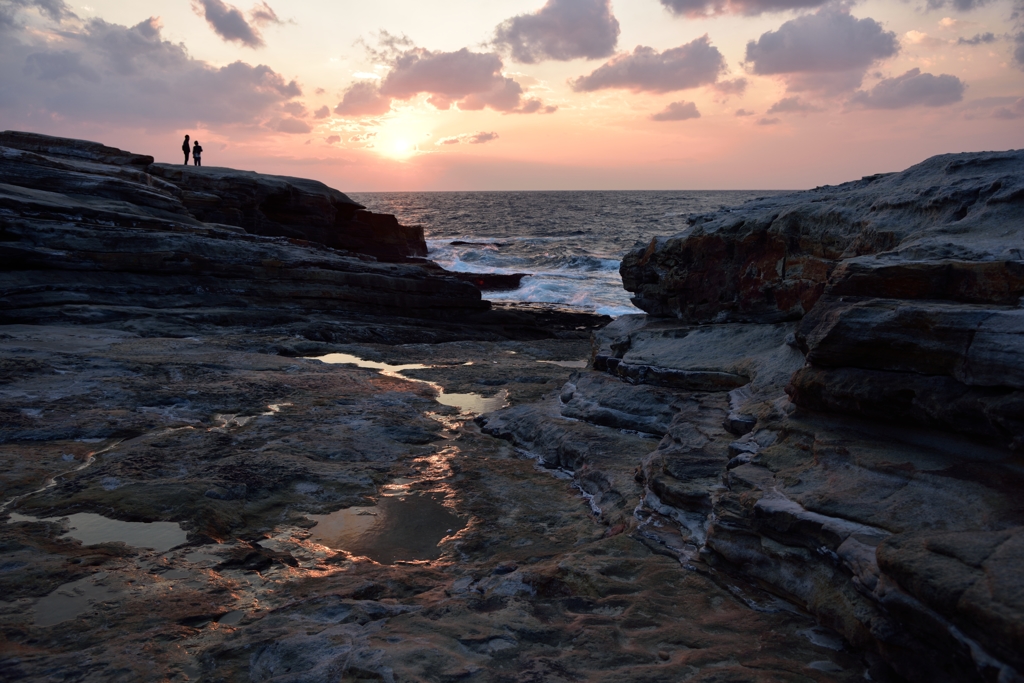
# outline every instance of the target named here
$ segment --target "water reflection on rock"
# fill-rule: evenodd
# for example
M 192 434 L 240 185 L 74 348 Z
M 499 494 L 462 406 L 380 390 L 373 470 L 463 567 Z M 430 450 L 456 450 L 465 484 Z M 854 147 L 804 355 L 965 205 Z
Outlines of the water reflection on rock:
M 186 542 L 187 535 L 179 524 L 170 522 L 127 522 L 111 519 L 92 513 L 78 513 L 62 517 L 39 519 L 11 512 L 9 522 L 56 522 L 67 518 L 69 527 L 67 532 L 61 536 L 77 539 L 87 546 L 110 542 L 122 542 L 135 547 L 146 548 L 162 552 Z
M 317 524 L 312 530 L 312 540 L 332 548 L 344 550 L 356 555 L 365 556 L 384 565 L 404 561 L 431 560 L 439 558 L 442 552 L 440 542 L 465 527 L 465 521 L 446 508 L 440 494 L 410 494 L 402 497 L 383 496 L 376 506 L 346 508 L 327 515 L 309 515 Z
M 397 365 L 366 360 L 352 354 L 340 353 L 332 353 L 314 358 L 328 364 L 350 364 L 363 368 L 376 370 L 382 375 L 430 385 L 438 392 L 437 399 L 440 404 L 458 408 L 460 413 L 472 415 L 489 412 L 502 408 L 507 404 L 508 392 L 504 390 L 489 398 L 477 393 L 446 393 L 443 387 L 435 383 L 407 376 L 401 373 L 408 370 L 430 370 L 433 366 L 414 363 Z

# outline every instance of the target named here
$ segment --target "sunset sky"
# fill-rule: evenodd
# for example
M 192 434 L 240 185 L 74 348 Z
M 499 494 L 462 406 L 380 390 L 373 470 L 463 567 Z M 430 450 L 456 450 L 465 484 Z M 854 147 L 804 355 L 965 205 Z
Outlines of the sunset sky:
M 205 164 L 316 178 L 344 191 L 552 189 L 782 189 L 811 187 L 904 168 L 936 153 L 1024 147 L 1024 0 L 379 0 L 373 2 L 252 0 L 0 0 L 0 127 L 91 139 L 180 163 L 180 143 L 185 132 L 203 144 Z

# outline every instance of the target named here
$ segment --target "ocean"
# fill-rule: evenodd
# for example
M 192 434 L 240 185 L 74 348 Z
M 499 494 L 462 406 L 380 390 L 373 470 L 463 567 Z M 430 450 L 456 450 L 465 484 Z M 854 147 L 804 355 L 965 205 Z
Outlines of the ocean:
M 646 246 L 654 236 L 672 236 L 687 227 L 686 217 L 775 193 L 763 191 L 511 191 L 507 192 L 428 192 L 350 193 L 351 197 L 374 212 L 395 214 L 403 225 L 423 225 L 429 251 L 428 257 L 451 271 L 490 273 L 528 273 L 516 291 L 484 293 L 491 301 L 548 303 L 575 310 L 616 316 L 642 312 L 630 303 L 630 293 L 623 289 L 618 270 L 622 255 L 638 246 Z

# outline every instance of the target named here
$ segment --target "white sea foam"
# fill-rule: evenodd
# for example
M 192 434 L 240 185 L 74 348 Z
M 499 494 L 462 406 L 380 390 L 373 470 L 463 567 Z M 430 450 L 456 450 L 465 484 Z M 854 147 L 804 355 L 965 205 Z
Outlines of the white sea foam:
M 354 199 L 375 211 L 395 214 L 403 224 L 424 226 L 430 258 L 450 271 L 496 274 L 527 273 L 517 291 L 484 293 L 491 301 L 547 303 L 614 316 L 640 312 L 630 303 L 631 294 L 623 289 L 618 270 L 623 255 L 632 249 L 648 245 L 652 237 L 674 235 L 688 229 L 687 216 L 766 195 L 760 192 L 516 192 L 374 193 L 353 195 Z

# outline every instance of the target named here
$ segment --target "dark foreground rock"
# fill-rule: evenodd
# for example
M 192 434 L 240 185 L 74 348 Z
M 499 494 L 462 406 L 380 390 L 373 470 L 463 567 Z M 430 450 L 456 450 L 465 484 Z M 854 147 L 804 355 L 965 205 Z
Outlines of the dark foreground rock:
M 90 143 L 21 133 L 0 133 L 0 312 L 5 323 L 63 318 L 101 320 L 136 315 L 144 310 L 235 309 L 256 319 L 294 312 L 331 312 L 343 310 L 444 318 L 484 311 L 489 307 L 475 287 L 449 277 L 431 262 L 407 264 L 380 262 L 376 257 L 404 260 L 426 254 L 421 230 L 404 228 L 392 217 L 372 215 L 341 193 L 314 181 L 236 171 L 151 164 L 151 159 Z
M 609 496 L 594 500 L 622 511 L 615 526 L 598 519 L 568 473 L 555 477 L 506 442 L 482 434 L 466 413 L 437 401 L 474 392 L 522 407 L 559 391 L 570 365 L 587 356 L 587 338 L 442 342 L 389 346 L 365 340 L 363 324 L 335 321 L 332 333 L 350 343 L 312 342 L 290 327 L 210 328 L 174 338 L 87 326 L 0 326 L 0 477 L 7 505 L 0 520 L 0 668 L 5 680 L 350 681 L 681 681 L 857 681 L 871 665 L 834 634 L 747 583 L 719 584 L 713 576 L 681 570 L 677 559 L 622 532 L 640 492 L 628 454 L 639 457 L 657 441 L 595 426 L 590 442 L 565 443 L 582 458 L 588 447 L 604 456 L 605 471 L 582 481 L 587 491 L 603 487 Z M 387 502 L 443 505 L 445 523 L 430 559 L 388 560 L 403 533 L 424 521 L 422 515 L 386 524 Z M 118 522 L 169 524 L 181 529 L 173 547 L 150 550 L 153 534 L 132 543 L 76 541 L 83 513 Z M 346 508 L 385 525 L 344 545 L 323 539 L 318 518 Z M 350 364 L 329 365 L 310 358 L 332 352 L 413 368 L 388 376 Z
M 547 403 L 509 408 L 483 418 L 485 430 L 537 452 L 545 463 L 573 469 L 606 518 L 701 572 L 748 579 L 809 613 L 885 663 L 890 675 L 916 681 L 1024 681 L 1024 577 L 1018 569 L 1024 540 L 1021 455 L 1024 444 L 1024 222 L 1024 151 L 937 156 L 907 171 L 755 202 L 692 219 L 689 231 L 627 255 L 621 268 L 625 285 L 652 316 L 625 316 L 596 334 L 592 362 Z M 611 453 L 636 463 L 643 501 L 633 515 L 635 496 Z M 616 445 L 624 430 L 660 439 L 654 447 Z
M 746 582 L 720 583 L 714 575 L 681 571 L 675 555 L 625 532 L 642 491 L 634 464 L 657 442 L 650 435 L 564 418 L 539 441 L 560 446 L 542 467 L 510 443 L 481 433 L 471 417 L 504 404 L 521 409 L 558 396 L 568 375 L 587 361 L 591 332 L 609 319 L 543 307 L 488 307 L 477 288 L 416 257 L 416 237 L 319 183 L 220 169 L 181 169 L 95 143 L 4 133 L 0 148 L 0 674 L 4 681 L 491 681 L 855 681 L 875 665 L 811 619 Z M 610 400 L 606 423 L 629 425 L 633 405 L 643 406 L 645 430 L 670 430 L 673 410 L 643 397 L 583 399 L 607 377 L 595 375 L 572 406 L 584 418 Z M 589 430 L 581 440 L 561 427 Z

